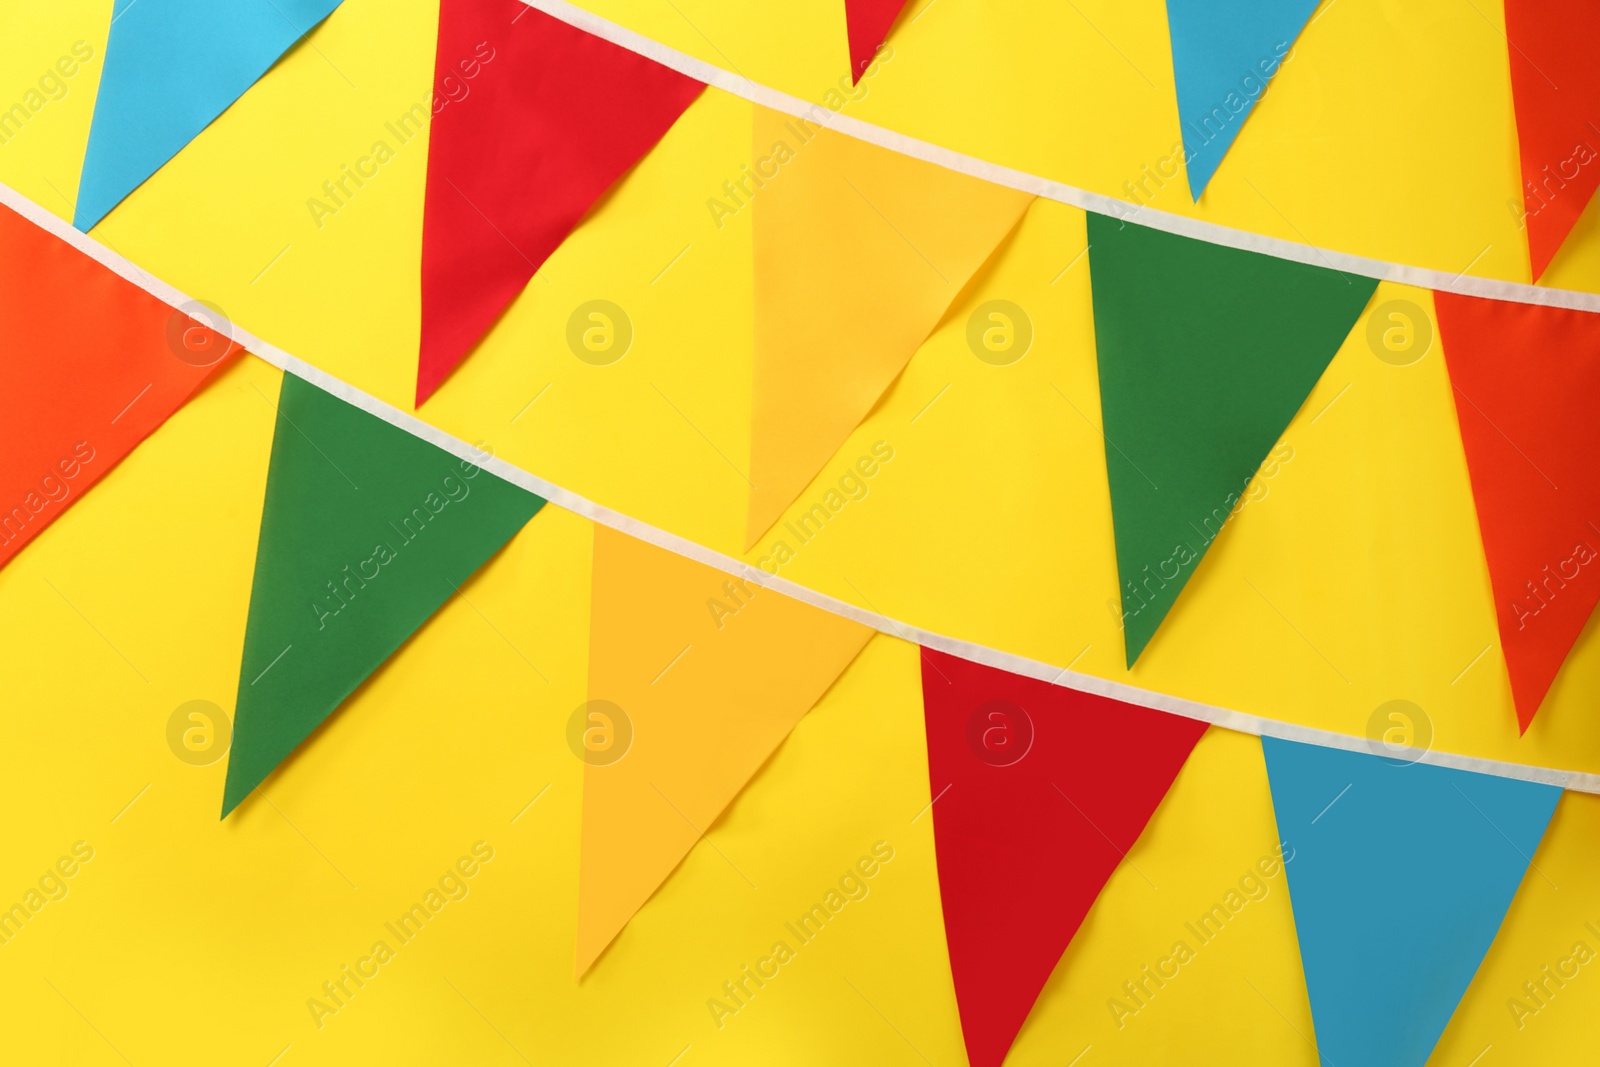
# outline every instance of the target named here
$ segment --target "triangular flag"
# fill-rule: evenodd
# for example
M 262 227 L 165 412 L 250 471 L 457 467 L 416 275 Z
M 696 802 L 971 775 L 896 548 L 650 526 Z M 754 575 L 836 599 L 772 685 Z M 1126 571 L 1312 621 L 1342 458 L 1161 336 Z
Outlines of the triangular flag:
M 75 209 L 74 226 L 86 232 L 237 100 L 293 45 L 333 11 L 341 0 L 116 0 Z
M 1178 106 L 1189 185 L 1193 199 L 1197 202 L 1255 105 L 1282 64 L 1320 0 L 1166 0 Z
M 1279 834 L 1288 847 L 1285 869 L 1321 1062 L 1368 1067 L 1423 1067 L 1495 937 L 1562 793 L 1558 787 L 1264 737 L 1262 741 Z
M 1533 279 L 1540 278 L 1600 184 L 1600 66 L 1593 61 L 1593 43 L 1600 39 L 1600 6 L 1589 0 L 1506 0 L 1504 10 L 1526 215 L 1525 219 Z
M 1520 727 L 1526 731 L 1564 661 L 1600 601 L 1600 367 L 1600 314 L 1435 293 L 1441 343 L 1450 378 L 1495 602 L 1499 630 Z
M 946 937 L 970 1067 L 999 1067 L 1042 988 L 1109 877 L 1133 846 L 1205 730 L 1206 724 L 1010 673 L 923 648 L 922 673 L 933 824 Z
M 1248 484 L 1343 342 L 1376 286 L 1374 280 L 1132 225 L 1091 213 L 1087 222 L 1103 422 L 1123 612 L 1127 663 L 1130 667 L 1153 635 Z
M 576 957 L 577 975 L 582 976 L 871 638 L 871 629 L 597 524 L 594 539 L 588 703 L 575 711 L 568 738 L 585 765 Z
M 441 0 L 435 71 L 439 81 L 472 77 L 465 97 L 436 105 L 430 140 L 423 229 L 421 340 L 416 403 L 425 401 L 469 352 L 593 205 L 659 141 L 704 86 L 644 57 L 513 0 Z
M 280 395 L 252 588 L 222 812 L 224 818 L 542 507 L 544 500 L 286 372 Z
M 750 490 L 746 543 L 750 547 L 770 528 L 878 401 L 968 282 L 1015 226 L 1034 197 L 980 180 L 756 106 L 753 139 L 757 174 L 773 175 L 752 192 L 755 314 Z
M 4 565 L 172 414 L 240 348 L 224 335 L 172 308 L 8 208 L 0 207 L 0 452 L 0 566 Z M 212 319 L 212 312 L 196 308 L 197 314 Z
M 877 50 L 884 42 L 906 0 L 845 0 L 852 81 L 857 84 L 874 57 Z

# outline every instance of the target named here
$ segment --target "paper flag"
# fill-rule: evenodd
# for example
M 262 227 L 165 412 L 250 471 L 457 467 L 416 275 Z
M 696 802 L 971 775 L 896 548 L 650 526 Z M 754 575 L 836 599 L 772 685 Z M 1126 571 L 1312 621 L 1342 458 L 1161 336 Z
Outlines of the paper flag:
M 1296 39 L 1320 0 L 1166 0 L 1177 97 L 1191 197 L 1197 202 L 1267 85 L 1290 54 Z
M 576 956 L 577 974 L 582 976 L 865 645 L 873 630 L 607 528 L 595 526 L 588 703 L 574 711 L 567 738 L 585 764 Z
M 757 106 L 754 125 L 754 173 L 729 213 L 751 202 L 754 234 L 755 349 L 747 548 L 769 529 L 873 407 L 968 282 L 1019 221 L 1033 196 L 951 171 Z
M 442 0 L 435 69 L 438 81 L 471 77 L 464 97 L 437 100 L 430 143 L 423 229 L 421 338 L 416 403 L 425 401 L 475 345 L 592 206 L 655 145 L 704 87 L 701 83 L 514 0 Z
M 1593 43 L 1600 39 L 1600 7 L 1587 0 L 1505 0 L 1505 19 L 1526 215 L 1525 222 L 1534 281 L 1540 278 L 1600 184 L 1600 68 L 1593 59 Z
M 1543 835 L 1562 791 L 1557 787 L 1263 737 L 1263 746 L 1279 833 L 1287 845 L 1285 868 L 1321 1062 L 1368 1067 L 1423 1067 L 1494 938 Z
M 883 44 L 906 0 L 845 0 L 845 4 L 851 63 L 852 82 L 857 82 L 872 61 L 878 48 Z
M 545 501 L 286 372 L 280 394 L 248 618 L 222 812 L 224 818 L 538 511 Z
M 946 937 L 970 1067 L 999 1067 L 1060 957 L 1112 873 L 1133 846 L 1204 731 L 1206 724 L 1027 678 L 923 648 L 922 673 L 935 842 Z
M 1600 314 L 1435 293 L 1441 344 L 1450 377 L 1495 602 L 1499 631 L 1520 727 L 1526 731 L 1564 661 L 1600 601 L 1600 419 Z
M 1128 664 L 1131 668 L 1246 490 L 1247 484 L 1315 385 L 1375 289 L 1376 281 L 1140 227 L 1091 213 L 1088 217 L 1089 252 L 1103 419 Z
M 229 107 L 293 45 L 335 9 L 341 0 L 116 0 L 75 209 L 74 226 L 86 232 Z
M 239 349 L 227 336 L 173 309 L 11 210 L 0 207 L 0 368 L 0 566 L 4 565 L 172 414 Z M 196 312 L 225 327 L 220 317 L 196 305 Z

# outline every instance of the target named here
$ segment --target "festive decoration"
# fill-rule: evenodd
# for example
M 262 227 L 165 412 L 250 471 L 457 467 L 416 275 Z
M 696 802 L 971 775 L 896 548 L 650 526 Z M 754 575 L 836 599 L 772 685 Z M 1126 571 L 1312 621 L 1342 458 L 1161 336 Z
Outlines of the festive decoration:
M 1089 214 L 1088 237 L 1103 419 L 1128 665 L 1133 665 L 1241 499 L 1250 480 L 1322 374 L 1376 287 L 1373 280 L 1187 238 Z
M 470 94 L 449 106 L 437 105 L 431 133 L 423 229 L 421 342 L 416 403 L 425 401 L 473 347 L 597 200 L 655 145 L 704 87 L 700 83 L 513 0 L 442 0 L 435 70 L 438 79 L 476 71 Z
M 1275 74 L 1291 55 L 1294 41 L 1318 5 L 1316 0 L 1166 0 L 1179 113 L 1189 185 L 1193 199 L 1198 201 L 1221 161 Z
M 286 372 L 283 378 L 256 560 L 222 811 L 224 818 L 538 511 L 545 501 Z
M 585 761 L 576 972 L 582 976 L 874 634 L 870 629 L 597 524 L 594 543 L 589 698 L 568 723 L 568 742 Z
M 1110 875 L 1129 852 L 1206 728 L 1206 724 L 1012 674 L 925 648 L 922 652 L 922 680 L 927 729 L 930 791 L 945 930 L 969 1062 L 974 1067 L 999 1067 L 1050 974 Z
M 1533 280 L 1539 280 L 1600 184 L 1600 69 L 1593 61 L 1591 43 L 1600 37 L 1600 8 L 1583 0 L 1505 0 L 1505 20 L 1525 210 L 1525 221 Z
M 755 357 L 747 544 L 752 546 L 804 489 L 892 383 L 962 289 L 1016 225 L 1034 197 L 985 182 L 757 106 L 753 138 L 758 186 L 752 193 L 755 258 Z
M 1556 787 L 1264 737 L 1263 745 L 1280 836 L 1293 851 L 1286 869 L 1320 1056 L 1325 1063 L 1423 1067 L 1500 926 L 1562 793 Z
M 227 326 L 211 309 L 194 305 L 195 318 L 165 304 L 9 209 L 0 208 L 0 399 L 0 566 L 4 565 L 155 430 L 240 349 L 227 336 L 202 323 L 203 318 Z
M 78 193 L 73 225 L 86 232 L 229 107 L 290 48 L 336 8 L 341 0 L 116 0 Z
M 845 0 L 845 7 L 851 64 L 852 81 L 857 83 L 886 39 L 906 0 Z
M 1593 416 L 1600 402 L 1600 314 L 1439 293 L 1435 295 L 1441 342 L 1449 373 L 1494 596 L 1499 631 L 1520 727 L 1526 731 L 1567 656 L 1600 601 L 1600 424 Z

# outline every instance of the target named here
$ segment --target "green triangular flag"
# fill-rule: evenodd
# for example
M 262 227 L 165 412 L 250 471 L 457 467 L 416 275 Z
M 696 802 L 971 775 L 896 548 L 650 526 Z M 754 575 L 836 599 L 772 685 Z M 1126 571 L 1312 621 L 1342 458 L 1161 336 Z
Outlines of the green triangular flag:
M 1103 422 L 1123 613 L 1127 663 L 1131 667 L 1160 624 L 1248 484 L 1343 342 L 1377 285 L 1375 280 L 1174 235 L 1089 213 L 1088 237 Z
M 546 502 L 286 372 L 283 378 L 259 539 L 222 812 L 224 817 L 316 728 Z

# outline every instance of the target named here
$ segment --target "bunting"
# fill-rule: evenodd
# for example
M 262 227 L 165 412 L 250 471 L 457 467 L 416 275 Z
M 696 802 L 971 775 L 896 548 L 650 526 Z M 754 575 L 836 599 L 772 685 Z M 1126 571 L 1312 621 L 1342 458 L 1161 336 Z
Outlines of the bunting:
M 568 742 L 585 762 L 576 963 L 581 978 L 852 660 L 875 631 L 603 526 L 595 526 L 588 701 L 569 722 Z
M 661 65 L 514 0 L 442 0 L 434 75 L 440 80 L 474 72 L 470 93 L 450 106 L 435 98 L 423 223 L 421 336 L 416 397 L 419 406 L 436 390 L 596 202 L 657 143 L 704 87 Z
M 1320 2 L 1316 0 L 1166 0 L 1179 114 L 1189 186 L 1196 203 L 1273 77 L 1292 55 L 1294 42 Z
M 1499 633 L 1521 731 L 1527 730 L 1568 654 L 1600 602 L 1600 420 L 1600 314 L 1441 293 L 1435 295 L 1441 342 L 1449 375 L 1494 597 Z
M 881 397 L 965 286 L 1018 223 L 1033 197 L 860 141 L 758 106 L 755 111 L 753 146 L 757 175 L 752 198 L 755 256 L 755 353 L 746 547 L 753 546 L 791 504 Z
M 586 700 L 560 725 L 583 780 L 574 965 L 581 981 L 870 641 L 870 627 L 598 523 L 594 527 Z M 1126 662 L 1133 667 L 1367 305 L 1375 280 L 1089 214 L 1087 251 Z M 921 648 L 931 827 L 950 970 L 969 1064 L 1000 1067 L 1109 878 L 1130 855 L 1208 726 L 1203 722 Z M 751 206 L 754 308 L 747 544 L 778 522 L 1016 230 L 1033 196 L 755 106 L 750 165 L 728 213 Z M 542 509 L 545 500 L 290 372 L 278 402 L 222 805 L 230 814 Z M 1321 1061 L 1417 1067 L 1428 1062 L 1534 863 L 1562 790 L 1504 775 L 1544 774 L 1501 763 L 1493 775 L 1347 750 L 1351 739 L 1321 733 L 1322 745 L 1261 738 Z M 417 405 L 439 388 L 562 242 L 699 97 L 702 83 L 517 0 L 441 0 L 423 236 Z M 1438 292 L 1437 319 L 1519 728 L 1528 730 L 1600 600 L 1600 314 Z M 174 309 L 12 211 L 0 209 L 0 568 L 240 352 L 220 311 L 193 301 Z M 338 6 L 337 0 L 116 0 L 73 224 L 95 226 Z M 1600 182 L 1600 79 L 1583 47 L 1600 32 L 1600 14 L 1571 0 L 1505 2 L 1532 275 L 1543 276 Z M 1166 0 L 1190 191 L 1196 202 L 1317 7 L 1316 0 Z M 853 79 L 859 80 L 899 17 L 905 0 L 844 0 Z M 470 879 L 495 853 L 483 840 L 451 868 Z M 1272 721 L 1218 711 L 1230 727 L 1274 733 Z M 209 702 L 180 707 L 210 739 Z M 1178 697 L 1136 698 L 1205 715 Z M 571 494 L 574 510 L 617 520 Z
M 86 232 L 227 109 L 290 48 L 333 11 L 342 0 L 117 0 L 113 9 L 109 37 L 74 214 L 74 226 Z
M 1525 211 L 1524 219 L 1533 280 L 1541 277 L 1600 185 L 1600 69 L 1593 61 L 1592 44 L 1600 38 L 1600 7 L 1582 0 L 1505 0 L 1504 12 Z
M 0 567 L 10 560 L 165 421 L 240 350 L 228 335 L 226 322 L 212 309 L 194 304 L 194 317 L 172 308 L 9 209 L 0 206 L 0 444 Z
M 1089 213 L 1089 255 L 1108 477 L 1110 485 L 1127 663 L 1133 665 L 1242 498 L 1248 484 L 1337 351 L 1376 287 L 1375 280 L 1174 235 Z
M 1049 976 L 1109 877 L 1133 846 L 1205 730 L 1206 724 L 1010 673 L 924 648 L 922 674 L 932 811 L 945 931 L 970 1067 L 999 1067 Z M 1004 906 L 997 906 L 998 886 L 1003 886 Z
M 1539 845 L 1562 791 L 1556 787 L 1264 737 L 1262 741 L 1280 836 L 1292 851 L 1293 863 L 1285 865 L 1321 1062 L 1389 1067 L 1423 1067 L 1495 936 Z
M 852 82 L 857 83 L 871 63 L 877 51 L 884 43 L 906 0 L 845 0 Z
M 279 399 L 249 611 L 222 810 L 225 818 L 542 507 L 545 501 L 287 372 Z

